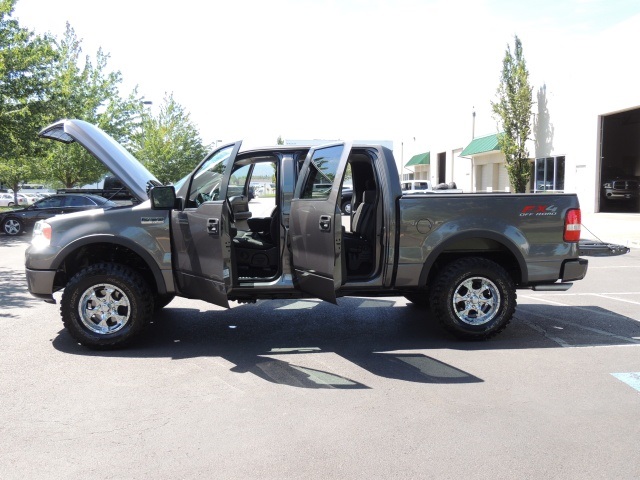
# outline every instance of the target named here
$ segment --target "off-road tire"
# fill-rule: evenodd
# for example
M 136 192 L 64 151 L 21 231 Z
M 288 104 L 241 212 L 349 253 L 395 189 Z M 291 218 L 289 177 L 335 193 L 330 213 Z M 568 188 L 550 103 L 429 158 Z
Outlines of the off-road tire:
M 502 266 L 490 260 L 479 257 L 468 257 L 456 260 L 445 266 L 437 276 L 431 287 L 430 300 L 432 313 L 441 325 L 456 336 L 463 339 L 485 340 L 495 335 L 507 326 L 514 314 L 516 305 L 516 293 L 514 281 Z
M 83 345 L 95 349 L 111 349 L 123 347 L 132 341 L 149 321 L 153 313 L 154 297 L 143 277 L 134 270 L 126 266 L 113 263 L 100 263 L 84 268 L 72 277 L 63 292 L 60 310 L 64 325 L 73 338 Z

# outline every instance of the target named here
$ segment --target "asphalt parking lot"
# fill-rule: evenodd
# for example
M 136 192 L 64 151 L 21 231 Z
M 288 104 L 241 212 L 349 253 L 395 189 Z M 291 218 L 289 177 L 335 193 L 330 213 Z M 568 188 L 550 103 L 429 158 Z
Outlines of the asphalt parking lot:
M 640 470 L 640 249 L 621 257 L 591 259 L 587 278 L 564 293 L 519 291 L 515 321 L 498 337 L 486 342 L 459 342 L 440 330 L 428 316 L 401 298 L 340 298 L 338 307 L 317 300 L 265 301 L 224 310 L 196 301 L 176 299 L 156 317 L 142 340 L 126 350 L 95 353 L 76 344 L 62 328 L 58 307 L 30 298 L 24 281 L 23 256 L 29 237 L 0 237 L 0 401 L 0 475 L 1 479 L 286 478 L 563 478 L 638 478 Z

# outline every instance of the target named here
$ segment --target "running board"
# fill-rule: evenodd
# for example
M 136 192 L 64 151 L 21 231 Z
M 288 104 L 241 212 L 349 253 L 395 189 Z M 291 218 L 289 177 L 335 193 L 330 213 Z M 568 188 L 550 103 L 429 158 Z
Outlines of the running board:
M 532 286 L 532 290 L 537 291 L 567 291 L 574 283 L 553 283 L 555 284 L 537 285 Z

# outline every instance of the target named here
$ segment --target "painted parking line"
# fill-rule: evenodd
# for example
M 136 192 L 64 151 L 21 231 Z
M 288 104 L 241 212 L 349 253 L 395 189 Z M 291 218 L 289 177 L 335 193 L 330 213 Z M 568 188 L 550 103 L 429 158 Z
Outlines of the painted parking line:
M 640 392 L 640 372 L 631 372 L 627 373 L 612 373 L 613 376 L 618 379 L 627 384 L 636 390 Z
M 636 301 L 619 298 L 614 297 L 614 295 L 622 295 L 620 294 L 592 294 L 595 296 L 612 300 L 629 303 L 637 305 L 640 305 L 640 302 Z

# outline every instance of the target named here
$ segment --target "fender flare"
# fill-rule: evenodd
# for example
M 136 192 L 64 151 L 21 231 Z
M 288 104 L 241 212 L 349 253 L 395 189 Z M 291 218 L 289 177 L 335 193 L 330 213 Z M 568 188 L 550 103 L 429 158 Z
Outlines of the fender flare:
M 52 263 L 51 268 L 57 270 L 64 261 L 74 252 L 83 247 L 89 246 L 93 244 L 105 244 L 118 245 L 126 248 L 138 255 L 149 268 L 157 285 L 157 294 L 168 294 L 167 286 L 162 271 L 153 257 L 148 251 L 135 242 L 127 238 L 117 236 L 101 234 L 83 237 L 67 245 L 57 253 L 55 260 Z
M 527 284 L 528 280 L 528 269 L 526 261 L 521 251 L 515 243 L 509 238 L 505 236 L 491 231 L 481 230 L 472 230 L 474 231 L 463 232 L 450 237 L 444 242 L 436 247 L 428 256 L 423 266 L 420 274 L 419 283 L 421 287 L 425 287 L 431 269 L 438 258 L 444 251 L 453 244 L 462 240 L 477 238 L 486 238 L 495 241 L 506 248 L 514 257 L 518 263 L 521 274 L 521 284 Z

